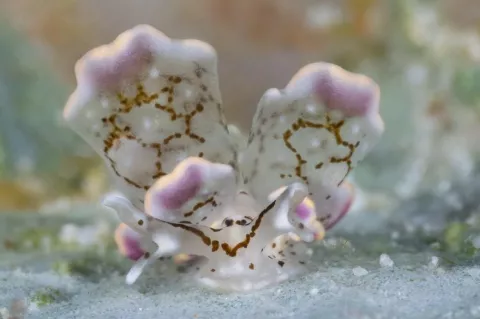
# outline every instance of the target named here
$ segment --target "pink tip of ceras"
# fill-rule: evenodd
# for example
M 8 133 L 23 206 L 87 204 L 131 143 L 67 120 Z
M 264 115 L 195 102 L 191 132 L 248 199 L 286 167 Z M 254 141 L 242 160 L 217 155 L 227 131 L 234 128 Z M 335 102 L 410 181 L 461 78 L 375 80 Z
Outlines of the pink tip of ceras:
M 170 184 L 166 185 L 164 189 L 158 191 L 158 193 L 153 197 L 156 197 L 155 201 L 159 201 L 164 208 L 172 210 L 180 209 L 183 205 L 196 196 L 202 187 L 203 179 L 201 169 L 198 165 L 190 165 L 182 172 L 179 177 L 173 179 L 173 180 Z
M 297 217 L 299 217 L 300 219 L 307 220 L 312 214 L 312 209 L 307 203 L 303 202 L 296 207 L 296 212 L 295 210 Z
M 378 110 L 379 96 L 379 89 L 376 83 L 368 77 L 358 74 L 351 73 L 336 66 L 332 66 L 329 68 L 318 72 L 317 76 L 313 84 L 313 92 L 317 97 L 328 109 L 340 111 L 347 116 L 363 116 L 371 112 L 375 112 Z
M 78 82 L 86 82 L 90 85 L 101 91 L 109 91 L 118 89 L 124 81 L 129 79 L 133 80 L 150 63 L 153 56 L 153 46 L 152 37 L 149 33 L 148 28 L 138 27 L 119 36 L 112 44 L 104 45 L 89 52 L 79 61 L 77 73 Z
M 140 242 L 140 237 L 138 233 L 137 233 L 126 225 L 122 223 L 117 229 L 115 233 L 115 240 L 120 251 L 122 255 L 134 261 L 136 261 L 144 255 L 144 251 L 141 247 Z

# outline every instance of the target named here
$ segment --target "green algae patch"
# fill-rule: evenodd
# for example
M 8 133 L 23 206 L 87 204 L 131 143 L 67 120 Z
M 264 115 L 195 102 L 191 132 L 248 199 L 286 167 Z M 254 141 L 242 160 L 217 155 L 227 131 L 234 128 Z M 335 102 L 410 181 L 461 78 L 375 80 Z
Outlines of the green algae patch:
M 480 255 L 480 250 L 475 247 L 471 239 L 479 232 L 477 226 L 472 226 L 466 223 L 456 221 L 449 224 L 445 229 L 438 242 L 433 249 L 437 250 L 440 254 L 440 256 L 447 266 L 458 266 L 472 263 L 473 260 Z
M 47 288 L 40 291 L 39 291 L 34 294 L 31 299 L 31 302 L 35 304 L 39 307 L 43 307 L 54 303 L 66 300 L 66 296 L 64 296 L 60 290 L 52 288 Z
M 61 275 L 80 277 L 89 281 L 96 282 L 100 281 L 100 280 L 115 274 L 124 275 L 126 274 L 129 268 L 129 262 L 119 256 L 116 250 L 110 250 L 104 253 L 90 251 L 83 254 L 82 255 L 69 260 L 56 261 L 53 265 L 53 270 Z

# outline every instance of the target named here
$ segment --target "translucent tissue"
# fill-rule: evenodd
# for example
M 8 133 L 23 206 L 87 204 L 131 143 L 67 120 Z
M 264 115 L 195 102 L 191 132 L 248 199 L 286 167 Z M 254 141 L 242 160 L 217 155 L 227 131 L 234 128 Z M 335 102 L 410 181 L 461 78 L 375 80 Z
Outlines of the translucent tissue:
M 150 26 L 142 25 L 122 33 L 113 43 L 93 49 L 78 61 L 75 68 L 78 85 L 68 101 L 63 114 L 66 121 L 103 159 L 110 172 L 117 191 L 106 196 L 103 203 L 117 212 L 121 223 L 115 235 L 121 253 L 135 262 L 126 279 L 129 284 L 134 283 L 146 266 L 165 256 L 187 255 L 197 263 L 195 276 L 199 282 L 216 289 L 235 291 L 258 289 L 286 279 L 301 272 L 309 256 L 306 243 L 318 240 L 348 212 L 353 200 L 353 188 L 345 179 L 359 161 L 375 146 L 383 131 L 383 123 L 378 113 L 379 88 L 371 79 L 327 63 L 313 63 L 299 70 L 284 89 L 270 89 L 261 97 L 248 139 L 243 140 L 234 126 L 228 125 L 224 116 L 216 68 L 216 52 L 208 44 L 195 40 L 172 40 Z

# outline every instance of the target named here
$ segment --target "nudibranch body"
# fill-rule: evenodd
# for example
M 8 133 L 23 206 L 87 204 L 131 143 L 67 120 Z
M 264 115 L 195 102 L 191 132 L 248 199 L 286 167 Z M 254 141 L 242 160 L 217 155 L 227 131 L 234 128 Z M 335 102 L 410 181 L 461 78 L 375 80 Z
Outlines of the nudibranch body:
M 346 71 L 337 66 L 325 63 L 315 63 L 302 68 L 283 90 L 269 89 L 259 103 L 248 139 L 243 141 L 235 128 L 227 124 L 223 113 L 216 68 L 216 52 L 208 44 L 194 40 L 172 40 L 150 26 L 141 25 L 123 33 L 113 43 L 89 51 L 76 65 L 77 87 L 64 108 L 64 119 L 103 159 L 110 172 L 117 191 L 106 196 L 104 204 L 116 211 L 122 223 L 116 231 L 116 240 L 122 253 L 136 262 L 127 276 L 127 283 L 134 283 L 146 266 L 165 256 L 189 255 L 196 259 L 196 276 L 203 284 L 220 289 L 242 291 L 261 288 L 286 279 L 299 272 L 308 260 L 309 251 L 305 243 L 323 238 L 325 229 L 333 227 L 348 211 L 353 200 L 353 188 L 344 180 L 354 167 L 374 146 L 383 132 L 383 123 L 378 113 L 379 87 L 369 78 Z

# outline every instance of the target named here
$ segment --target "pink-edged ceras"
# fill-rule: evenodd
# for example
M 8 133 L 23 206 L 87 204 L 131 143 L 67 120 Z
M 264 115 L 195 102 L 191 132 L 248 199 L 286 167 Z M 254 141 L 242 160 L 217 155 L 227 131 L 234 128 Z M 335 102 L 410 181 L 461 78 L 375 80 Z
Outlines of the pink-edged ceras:
M 344 180 L 354 167 L 375 145 L 383 132 L 383 123 L 378 113 L 379 88 L 371 79 L 327 63 L 310 64 L 298 71 L 284 89 L 269 89 L 261 99 L 254 117 L 248 140 L 225 120 L 218 82 L 216 52 L 208 44 L 195 40 L 173 40 L 149 26 L 141 25 L 122 33 L 113 43 L 93 49 L 78 61 L 75 68 L 78 86 L 69 99 L 63 114 L 66 121 L 104 160 L 111 173 L 117 192 L 107 195 L 103 203 L 117 212 L 122 223 L 116 231 L 116 239 L 122 253 L 129 258 L 136 261 L 127 276 L 127 283 L 133 283 L 145 267 L 162 257 L 186 254 L 197 260 L 195 276 L 201 283 L 218 289 L 242 291 L 261 288 L 286 279 L 302 270 L 310 252 L 304 243 L 322 239 L 325 231 L 334 226 L 348 211 L 353 201 L 353 188 Z

